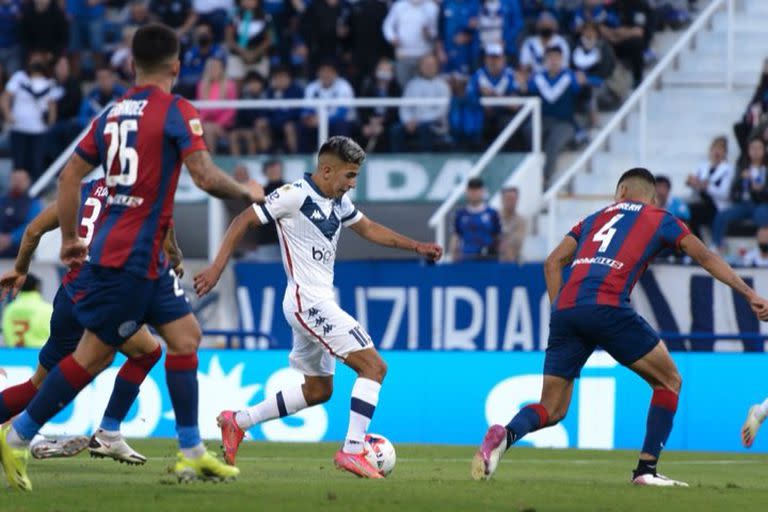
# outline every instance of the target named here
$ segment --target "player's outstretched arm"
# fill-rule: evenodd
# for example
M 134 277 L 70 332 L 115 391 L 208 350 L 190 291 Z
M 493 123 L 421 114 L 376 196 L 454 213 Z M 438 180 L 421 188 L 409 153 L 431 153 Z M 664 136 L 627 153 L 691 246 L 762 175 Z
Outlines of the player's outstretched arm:
M 260 203 L 264 201 L 264 192 L 262 187 L 253 181 L 247 187 L 237 182 L 220 169 L 213 161 L 208 151 L 200 150 L 189 154 L 184 161 L 196 186 L 215 197 L 223 199 L 240 199 L 252 203 Z
M 21 241 L 19 251 L 15 260 L 14 269 L 7 272 L 0 277 L 0 287 L 2 291 L 0 295 L 0 300 L 4 300 L 9 291 L 13 298 L 22 287 L 26 279 L 32 257 L 42 237 L 46 233 L 55 229 L 59 226 L 56 203 L 54 202 L 47 207 L 30 222 L 25 229 Z
M 401 249 L 415 252 L 421 256 L 433 261 L 437 261 L 442 257 L 443 249 L 438 244 L 419 242 L 396 232 L 363 216 L 360 220 L 349 227 L 363 238 L 374 243 L 387 247 Z
M 710 274 L 717 279 L 743 295 L 750 305 L 754 313 L 763 321 L 768 321 L 768 301 L 761 297 L 738 276 L 731 266 L 718 255 L 707 248 L 701 240 L 694 235 L 688 234 L 680 241 L 680 248 Z
M 225 234 L 220 248 L 214 260 L 210 265 L 194 276 L 194 285 L 197 295 L 201 297 L 208 293 L 215 286 L 224 270 L 232 254 L 242 238 L 249 228 L 254 228 L 260 226 L 261 222 L 253 208 L 247 208 L 236 217 L 232 221 Z
M 164 243 L 164 249 L 168 257 L 170 265 L 176 274 L 178 278 L 182 278 L 184 274 L 183 259 L 183 253 L 176 238 L 175 228 L 172 224 L 167 231 Z
M 557 296 L 562 285 L 562 269 L 572 261 L 577 247 L 577 242 L 572 236 L 566 236 L 561 242 L 549 255 L 546 259 L 544 265 L 544 271 L 546 284 L 550 303 L 553 303 Z
M 69 160 L 59 177 L 59 193 L 57 202 L 58 218 L 62 236 L 61 259 L 65 266 L 79 265 L 83 264 L 87 256 L 87 247 L 77 235 L 78 219 L 78 212 L 80 205 L 80 187 L 82 179 L 95 167 L 75 152 Z

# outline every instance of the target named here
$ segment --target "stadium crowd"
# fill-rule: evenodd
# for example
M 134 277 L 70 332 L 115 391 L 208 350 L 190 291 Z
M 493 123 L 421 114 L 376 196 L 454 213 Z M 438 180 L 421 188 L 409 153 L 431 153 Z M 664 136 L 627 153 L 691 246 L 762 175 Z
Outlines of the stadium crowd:
M 514 114 L 513 109 L 483 109 L 477 100 L 481 97 L 539 95 L 544 103 L 545 148 L 551 174 L 554 156 L 570 143 L 584 140 L 598 109 L 613 109 L 642 77 L 644 65 L 654 58 L 649 46 L 655 30 L 665 26 L 679 27 L 688 21 L 691 4 L 683 0 L 363 0 L 0 0 L 0 86 L 4 92 L 0 104 L 0 151 L 11 152 L 15 168 L 28 170 L 33 180 L 103 106 L 122 94 L 131 79 L 129 43 L 136 28 L 156 20 L 173 27 L 183 40 L 182 67 L 176 90 L 186 97 L 202 99 L 384 97 L 446 97 L 451 102 L 445 107 L 335 109 L 330 112 L 330 133 L 357 136 L 368 151 L 480 150 Z M 211 109 L 202 111 L 209 145 L 214 151 L 235 154 L 260 152 L 283 153 L 309 152 L 314 146 L 318 120 L 315 111 L 298 109 L 252 110 Z M 511 148 L 527 146 L 529 136 L 523 133 L 509 143 Z M 585 122 L 577 122 L 575 112 L 584 112 Z

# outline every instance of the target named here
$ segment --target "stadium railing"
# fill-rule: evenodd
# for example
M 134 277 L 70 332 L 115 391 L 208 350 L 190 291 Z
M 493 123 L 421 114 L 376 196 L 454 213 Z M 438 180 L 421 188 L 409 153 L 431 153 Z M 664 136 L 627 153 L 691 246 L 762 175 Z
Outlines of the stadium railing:
M 661 76 L 670 66 L 676 66 L 681 53 L 688 45 L 694 45 L 696 36 L 712 23 L 713 16 L 724 7 L 727 9 L 726 46 L 723 83 L 727 91 L 732 90 L 734 78 L 734 28 L 735 0 L 712 0 L 664 56 L 645 77 L 643 81 L 595 137 L 588 146 L 565 172 L 557 179 L 543 195 L 536 211 L 540 212 L 544 207 L 550 212 L 556 212 L 558 195 L 578 173 L 585 171 L 591 163 L 593 157 L 607 142 L 612 133 L 626 122 L 629 115 L 637 108 L 639 113 L 638 145 L 639 161 L 645 161 L 647 156 L 647 137 L 648 129 L 647 114 L 648 96 L 652 89 L 660 82 Z M 550 213 L 546 230 L 548 250 L 552 250 L 558 242 L 558 235 L 555 215 Z
M 318 148 L 329 136 L 329 110 L 336 107 L 388 107 L 395 108 L 411 106 L 439 106 L 448 104 L 451 98 L 335 98 L 331 99 L 238 100 L 209 100 L 192 102 L 197 108 L 260 109 L 281 109 L 285 108 L 314 109 L 318 116 Z M 479 158 L 467 178 L 480 174 L 503 147 L 506 142 L 530 115 L 531 121 L 533 155 L 539 155 L 541 148 L 541 110 L 539 98 L 482 98 L 480 102 L 482 106 L 521 107 L 514 117 L 497 138 Z M 213 257 L 220 244 L 226 225 L 226 214 L 223 201 L 213 198 L 208 199 L 208 247 L 209 257 Z M 29 196 L 36 197 L 47 189 L 87 131 L 87 126 L 45 171 L 30 189 Z M 430 225 L 436 229 L 438 240 L 445 240 L 445 218 L 464 190 L 460 185 L 442 206 L 438 210 L 430 221 Z M 530 157 L 521 164 L 523 170 L 542 165 L 540 161 Z

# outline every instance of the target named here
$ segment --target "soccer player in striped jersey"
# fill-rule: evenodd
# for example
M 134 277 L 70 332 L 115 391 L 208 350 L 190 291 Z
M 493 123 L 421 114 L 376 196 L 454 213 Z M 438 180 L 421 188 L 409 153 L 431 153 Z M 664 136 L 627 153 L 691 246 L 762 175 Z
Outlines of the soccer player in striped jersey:
M 744 296 L 760 320 L 768 321 L 768 302 L 747 285 L 721 258 L 711 251 L 680 221 L 670 213 L 654 206 L 655 178 L 647 169 L 635 168 L 623 173 L 616 188 L 615 203 L 589 216 L 573 228 L 545 262 L 545 277 L 552 308 L 549 339 L 545 357 L 543 388 L 540 402 L 526 406 L 505 426 L 495 425 L 490 427 L 472 463 L 472 476 L 476 479 L 490 478 L 506 450 L 530 432 L 556 424 L 564 417 L 570 404 L 574 381 L 592 352 L 599 347 L 647 381 L 653 391 L 647 422 L 646 436 L 632 480 L 635 485 L 666 486 L 688 486 L 657 473 L 657 463 L 672 428 L 682 382 L 679 372 L 659 336 L 630 306 L 630 295 L 633 287 L 655 255 L 667 248 L 682 250 L 713 276 Z
M 263 194 L 240 185 L 214 165 L 203 140 L 203 130 L 198 114 L 189 102 L 170 93 L 179 72 L 179 39 L 175 32 L 164 25 L 150 24 L 137 29 L 131 44 L 136 85 L 95 119 L 60 175 L 57 207 L 62 238 L 61 259 L 67 267 L 81 266 L 79 278 L 88 285 L 73 294 L 73 314 L 85 331 L 74 353 L 63 358 L 49 373 L 35 397 L 10 426 L 0 429 L 0 456 L 10 486 L 28 492 L 32 487 L 26 469 L 29 440 L 111 362 L 117 350 L 132 351 L 131 337 L 146 324 L 154 327 L 167 344 L 166 380 L 175 415 L 180 450 L 173 471 L 179 480 L 228 480 L 236 478 L 240 471 L 209 454 L 201 440 L 198 425 L 197 350 L 201 340 L 201 330 L 181 290 L 177 290 L 161 247 L 172 222 L 174 199 L 182 162 L 198 186 L 215 197 L 238 198 L 251 202 L 262 199 Z M 98 165 L 104 170 L 108 193 L 106 209 L 96 225 L 90 248 L 77 236 L 80 181 Z
M 223 411 L 217 419 L 222 430 L 225 459 L 232 465 L 246 430 L 263 422 L 293 414 L 301 409 L 327 401 L 331 397 L 336 358 L 358 373 L 352 392 L 349 426 L 343 448 L 336 453 L 334 462 L 340 468 L 366 478 L 382 478 L 377 469 L 366 460 L 364 439 L 376 407 L 386 368 L 370 337 L 354 318 L 341 309 L 335 299 L 333 283 L 336 248 L 342 226 L 348 227 L 365 239 L 383 246 L 407 250 L 432 260 L 439 260 L 443 250 L 438 244 L 417 242 L 370 220 L 357 210 L 346 193 L 354 187 L 365 153 L 359 145 L 347 137 L 331 137 L 319 150 L 318 163 L 314 173 L 274 191 L 263 205 L 255 205 L 238 215 L 231 224 L 213 263 L 195 277 L 195 289 L 200 296 L 209 292 L 217 282 L 238 242 L 248 229 L 271 223 L 276 223 L 288 283 L 283 300 L 283 312 L 293 331 L 293 347 L 289 357 L 290 365 L 304 375 L 304 385 L 284 389 L 252 407 L 239 411 Z
M 133 337 L 130 345 L 134 350 L 123 365 L 116 378 L 115 385 L 99 429 L 81 448 L 88 448 L 94 457 L 107 457 L 130 464 L 144 464 L 147 459 L 128 445 L 120 434 L 120 426 L 137 396 L 142 382 L 163 354 L 159 344 L 146 328 L 141 328 Z M 49 371 L 60 361 L 75 350 L 84 330 L 73 314 L 73 296 L 80 290 L 88 288 L 78 268 L 72 268 L 64 277 L 54 300 L 50 337 L 40 351 L 38 367 L 30 379 L 0 392 L 0 424 L 4 423 L 23 410 L 34 397 Z M 43 235 L 58 228 L 57 206 L 55 201 L 33 219 L 24 231 L 13 269 L 0 276 L 0 285 L 3 297 L 10 292 L 14 296 L 26 281 L 32 257 Z M 79 236 L 86 245 L 90 245 L 96 225 L 106 205 L 108 191 L 103 178 L 82 183 L 81 190 Z M 32 441 L 31 452 L 35 458 L 44 458 L 75 455 L 80 447 L 80 436 L 63 441 Z M 171 228 L 166 238 L 163 249 L 168 256 L 171 268 L 169 272 L 175 271 L 177 276 L 182 272 L 181 255 Z

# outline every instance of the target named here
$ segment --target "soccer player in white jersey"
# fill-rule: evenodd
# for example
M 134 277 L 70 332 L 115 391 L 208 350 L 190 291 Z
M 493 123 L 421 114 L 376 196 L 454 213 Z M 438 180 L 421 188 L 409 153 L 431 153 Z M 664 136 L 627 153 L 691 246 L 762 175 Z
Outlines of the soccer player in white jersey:
M 283 390 L 252 407 L 239 411 L 223 411 L 218 418 L 227 462 L 233 464 L 245 431 L 262 422 L 293 414 L 304 408 L 325 402 L 331 397 L 336 358 L 358 373 L 352 392 L 349 426 L 343 448 L 336 453 L 334 462 L 340 468 L 362 477 L 382 478 L 377 469 L 365 459 L 364 438 L 378 402 L 379 393 L 387 368 L 368 335 L 355 319 L 341 309 L 335 300 L 333 285 L 335 254 L 341 226 L 349 227 L 363 238 L 383 246 L 408 250 L 431 260 L 439 260 L 443 250 L 438 244 L 417 242 L 370 220 L 356 209 L 346 194 L 354 186 L 366 153 L 350 138 L 337 136 L 329 139 L 320 149 L 316 169 L 301 180 L 286 185 L 271 194 L 264 205 L 254 205 L 237 216 L 230 225 L 214 262 L 195 277 L 195 289 L 201 297 L 214 287 L 239 241 L 248 229 L 275 221 L 288 282 L 283 303 L 284 314 L 293 331 L 293 348 L 289 357 L 290 365 L 305 376 L 303 385 Z

